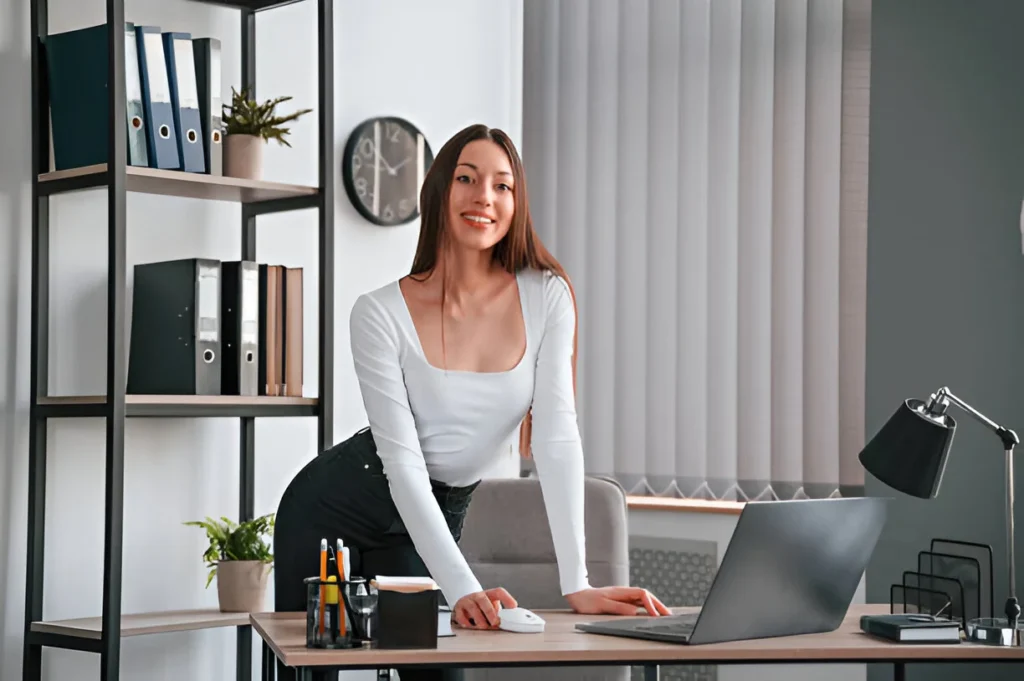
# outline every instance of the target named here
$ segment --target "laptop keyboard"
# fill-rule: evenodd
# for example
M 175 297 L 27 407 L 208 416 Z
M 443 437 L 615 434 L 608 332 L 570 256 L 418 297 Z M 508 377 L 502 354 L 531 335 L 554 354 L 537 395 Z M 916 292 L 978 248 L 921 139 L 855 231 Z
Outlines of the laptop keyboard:
M 692 633 L 697 620 L 697 613 L 690 613 L 686 614 L 664 616 L 652 619 L 638 624 L 635 628 L 639 630 L 656 633 L 669 634 L 687 634 Z

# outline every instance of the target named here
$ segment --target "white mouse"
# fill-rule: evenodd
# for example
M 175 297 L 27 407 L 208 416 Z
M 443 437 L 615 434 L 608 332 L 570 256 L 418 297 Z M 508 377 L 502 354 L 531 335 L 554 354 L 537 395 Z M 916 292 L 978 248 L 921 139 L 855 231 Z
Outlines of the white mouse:
M 546 621 L 525 608 L 518 607 L 508 609 L 502 608 L 499 612 L 499 627 L 501 630 L 518 633 L 540 633 L 544 631 Z

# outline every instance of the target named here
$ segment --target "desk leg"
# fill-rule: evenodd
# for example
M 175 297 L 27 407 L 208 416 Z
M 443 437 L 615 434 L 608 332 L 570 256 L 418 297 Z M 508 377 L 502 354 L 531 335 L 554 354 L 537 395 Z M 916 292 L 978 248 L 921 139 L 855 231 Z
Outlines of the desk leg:
M 267 642 L 263 640 L 262 645 L 262 653 L 261 676 L 262 681 L 275 681 L 276 677 L 276 670 L 277 660 L 272 650 Z
M 298 681 L 313 681 L 313 667 L 298 667 L 297 670 Z
M 894 672 L 893 681 L 905 681 L 905 664 L 902 662 L 897 662 L 893 664 L 894 668 Z
M 660 666 L 655 664 L 649 664 L 644 666 L 644 681 L 659 681 L 660 673 Z

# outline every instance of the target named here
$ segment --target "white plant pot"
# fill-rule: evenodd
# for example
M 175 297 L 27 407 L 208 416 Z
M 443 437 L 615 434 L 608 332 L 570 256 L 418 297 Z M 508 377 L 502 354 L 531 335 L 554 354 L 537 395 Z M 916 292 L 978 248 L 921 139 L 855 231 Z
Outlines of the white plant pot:
M 265 142 L 260 136 L 233 134 L 224 136 L 223 172 L 225 176 L 256 180 L 262 179 L 263 171 L 263 154 Z
M 218 563 L 216 576 L 220 612 L 264 612 L 264 601 L 272 565 L 258 561 L 224 561 Z

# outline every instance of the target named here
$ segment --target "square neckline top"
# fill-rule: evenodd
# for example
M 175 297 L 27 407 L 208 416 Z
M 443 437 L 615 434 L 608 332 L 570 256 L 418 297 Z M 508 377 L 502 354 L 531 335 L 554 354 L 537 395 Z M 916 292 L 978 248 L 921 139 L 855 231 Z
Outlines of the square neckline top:
M 525 344 L 522 354 L 514 366 L 508 369 L 497 371 L 477 371 L 461 369 L 451 369 L 437 366 L 430 362 L 426 355 L 421 339 L 406 298 L 400 284 L 401 279 L 395 280 L 392 284 L 394 294 L 400 302 L 401 318 L 400 320 L 411 340 L 411 344 L 417 357 L 428 367 L 436 371 L 454 375 L 492 377 L 506 376 L 520 371 L 524 366 L 532 348 L 529 318 L 523 287 L 521 272 L 516 272 L 515 276 L 519 309 L 524 328 L 525 338 Z

